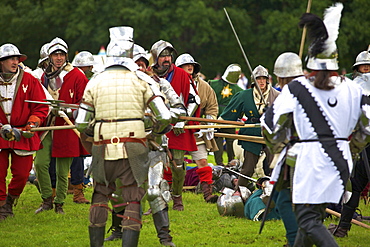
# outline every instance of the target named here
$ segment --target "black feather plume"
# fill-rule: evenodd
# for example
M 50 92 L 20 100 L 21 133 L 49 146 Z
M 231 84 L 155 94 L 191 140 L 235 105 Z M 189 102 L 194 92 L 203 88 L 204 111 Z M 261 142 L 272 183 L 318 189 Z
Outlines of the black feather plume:
M 308 40 L 312 42 L 311 43 L 309 49 L 309 56 L 313 57 L 321 53 L 325 50 L 325 42 L 328 38 L 328 33 L 325 25 L 323 21 L 317 16 L 313 14 L 309 13 L 306 13 L 301 16 L 299 24 L 299 27 L 302 28 L 306 26 L 308 34 Z

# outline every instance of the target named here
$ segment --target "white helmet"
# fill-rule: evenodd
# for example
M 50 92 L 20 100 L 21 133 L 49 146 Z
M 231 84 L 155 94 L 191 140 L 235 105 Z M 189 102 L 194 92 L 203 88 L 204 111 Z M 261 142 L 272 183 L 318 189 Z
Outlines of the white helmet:
M 19 62 L 22 62 L 26 60 L 27 58 L 27 56 L 23 54 L 20 53 L 18 48 L 15 45 L 11 44 L 7 43 L 9 44 L 5 44 L 0 47 L 0 60 L 4 60 L 11 57 L 18 56 L 19 58 Z
M 93 55 L 90 52 L 86 51 L 81 51 L 83 52 L 79 52 L 74 58 L 72 62 L 72 65 L 76 67 L 82 67 L 93 66 L 95 63 Z
M 261 77 L 266 77 L 268 80 L 269 76 L 268 72 L 266 68 L 260 65 L 258 65 L 253 71 L 252 73 L 254 78 Z
M 195 75 L 200 72 L 201 68 L 201 65 L 197 62 L 194 59 L 190 54 L 185 53 L 181 55 L 176 59 L 175 64 L 178 68 L 179 67 L 186 64 L 192 64 L 194 66 L 194 70 L 193 74 L 195 74 Z
M 43 62 L 48 59 L 48 53 L 49 43 L 47 43 L 43 45 L 40 50 L 40 59 L 38 61 L 38 66 L 40 66 L 42 62 Z
M 55 52 L 60 51 L 64 52 L 64 53 L 68 54 L 68 46 L 65 41 L 58 37 L 55 37 L 49 44 L 48 51 L 48 55 L 50 55 Z
M 118 27 L 113 27 L 109 29 L 110 35 L 110 42 L 107 47 L 107 52 L 106 50 L 107 57 L 120 57 L 133 58 L 133 45 L 134 47 L 133 34 L 134 30 L 132 27 L 126 26 L 120 26 Z
M 273 73 L 277 76 L 281 78 L 293 77 L 300 76 L 304 74 L 302 68 L 302 62 L 300 58 L 297 54 L 290 52 L 287 52 L 283 53 L 276 59 L 274 67 L 274 71 Z
M 369 64 L 370 64 L 370 52 L 368 51 L 363 51 L 361 52 L 360 52 L 356 58 L 356 62 L 355 63 L 352 67 L 353 70 L 355 70 L 358 65 Z
M 241 68 L 239 64 L 230 64 L 226 69 L 224 73 L 221 78 L 225 81 L 231 84 L 237 84 L 239 78 L 241 74 Z
M 143 58 L 145 60 L 146 66 L 149 66 L 149 61 L 147 57 L 148 54 L 147 53 L 144 49 L 144 48 L 139 45 L 135 44 L 134 43 L 133 54 L 133 59 L 135 62 L 141 58 Z

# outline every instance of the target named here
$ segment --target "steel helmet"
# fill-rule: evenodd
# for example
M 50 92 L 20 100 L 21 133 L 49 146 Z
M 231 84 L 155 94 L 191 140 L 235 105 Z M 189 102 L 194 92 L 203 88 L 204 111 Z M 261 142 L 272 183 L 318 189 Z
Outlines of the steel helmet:
M 139 45 L 135 44 L 134 43 L 133 54 L 133 59 L 135 62 L 141 58 L 143 58 L 145 60 L 146 66 L 149 66 L 149 62 L 147 58 L 147 53 L 144 49 L 144 48 Z
M 5 44 L 0 47 L 0 60 L 4 60 L 9 58 L 11 57 L 18 56 L 19 58 L 19 62 L 22 62 L 26 60 L 27 58 L 27 56 L 23 54 L 20 53 L 18 48 L 15 45 L 11 44 L 7 43 L 9 44 Z
M 110 35 L 110 42 L 107 47 L 107 52 L 106 50 L 107 57 L 120 57 L 133 58 L 133 48 L 134 44 L 133 35 L 134 30 L 132 27 L 126 26 L 120 26 L 118 27 L 113 27 L 109 29 Z
M 358 65 L 369 64 L 370 64 L 370 52 L 368 51 L 364 51 L 360 52 L 356 58 L 355 64 L 352 66 L 352 70 L 355 70 Z
M 193 74 L 195 74 L 199 73 L 201 69 L 201 65 L 197 62 L 194 59 L 190 54 L 185 53 L 181 55 L 176 59 L 175 64 L 178 68 L 179 67 L 186 64 L 192 64 L 194 66 L 194 70 Z
M 169 54 L 170 56 L 171 54 L 174 59 L 174 57 L 177 53 L 177 52 L 170 42 L 169 44 L 169 42 L 162 40 L 160 40 L 158 41 L 152 45 L 152 47 L 150 51 L 152 55 L 153 61 L 153 62 L 152 66 L 156 65 L 158 60 L 158 58 L 161 54 L 162 52 L 166 50 Z
M 79 52 L 74 58 L 72 62 L 72 65 L 76 67 L 82 67 L 93 66 L 95 63 L 93 55 L 90 52 L 86 51 L 81 51 L 83 52 Z
M 220 195 L 217 201 L 217 207 L 218 211 L 221 216 L 233 216 L 240 217 L 240 218 L 244 217 L 244 203 L 242 199 L 241 195 L 232 189 L 226 187 L 221 191 L 222 195 Z
M 47 43 L 43 45 L 40 50 L 40 59 L 38 61 L 38 66 L 40 66 L 42 62 L 43 62 L 48 59 L 48 53 L 49 43 Z
M 55 52 L 60 51 L 64 52 L 64 53 L 68 54 L 68 46 L 65 41 L 58 37 L 55 37 L 49 44 L 48 51 L 48 55 L 50 55 Z
M 252 81 L 254 84 L 254 79 L 256 79 L 258 77 L 266 77 L 268 81 L 269 77 L 269 75 L 267 69 L 264 67 L 260 65 L 259 65 L 253 70 L 252 75 Z
M 300 76 L 304 74 L 302 68 L 302 62 L 298 55 L 294 53 L 290 52 L 287 52 L 283 53 L 276 59 L 274 67 L 274 71 L 273 73 L 277 76 L 281 78 L 294 77 Z
M 221 77 L 224 81 L 226 81 L 231 84 L 237 84 L 238 81 L 241 74 L 241 66 L 238 64 L 230 64 L 226 69 L 224 73 Z

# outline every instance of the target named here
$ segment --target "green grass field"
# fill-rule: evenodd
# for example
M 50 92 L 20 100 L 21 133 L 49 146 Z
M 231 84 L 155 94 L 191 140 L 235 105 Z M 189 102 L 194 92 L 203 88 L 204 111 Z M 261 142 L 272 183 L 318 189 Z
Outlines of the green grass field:
M 197 246 L 208 246 L 212 247 L 223 246 L 237 247 L 246 245 L 259 247 L 264 246 L 282 246 L 286 243 L 284 227 L 282 221 L 267 221 L 262 234 L 258 234 L 260 222 L 254 222 L 243 218 L 223 217 L 219 215 L 215 204 L 208 204 L 204 202 L 202 195 L 189 192 L 184 192 L 184 212 L 173 211 L 171 201 L 169 213 L 173 241 L 178 247 Z M 31 247 L 35 246 L 48 247 L 89 247 L 88 225 L 89 205 L 80 205 L 72 202 L 72 195 L 68 195 L 64 207 L 66 215 L 57 215 L 52 210 L 37 215 L 33 214 L 42 201 L 35 185 L 28 184 L 14 209 L 15 216 L 0 223 L 0 247 Z M 370 246 L 369 239 L 369 230 L 359 226 L 353 225 L 348 237 L 337 240 L 338 244 L 343 247 Z M 143 216 L 143 225 L 140 237 L 139 246 L 145 247 L 160 246 L 155 230 L 151 216 Z M 361 203 L 360 207 L 364 215 L 370 215 L 370 206 Z M 106 242 L 104 246 L 121 246 L 120 241 Z M 87 188 L 85 194 L 87 198 L 91 200 L 92 188 Z M 326 225 L 332 222 L 338 222 L 337 218 L 325 220 Z M 148 204 L 144 203 L 144 211 L 148 210 Z M 110 225 L 110 216 L 106 230 Z

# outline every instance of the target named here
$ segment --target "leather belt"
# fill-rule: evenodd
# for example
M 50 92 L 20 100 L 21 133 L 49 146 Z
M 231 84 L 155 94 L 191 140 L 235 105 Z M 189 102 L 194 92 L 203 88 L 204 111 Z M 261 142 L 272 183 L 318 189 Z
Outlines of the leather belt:
M 120 138 L 116 136 L 115 136 L 110 139 L 94 142 L 94 145 L 98 145 L 109 144 L 118 145 L 118 143 L 133 142 L 140 143 L 144 145 L 145 147 L 147 146 L 146 143 L 147 139 L 145 138 L 140 138 L 124 137 Z

